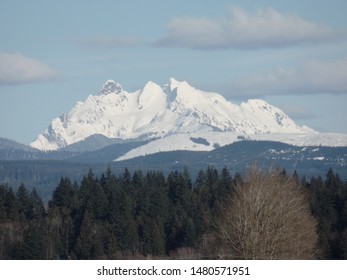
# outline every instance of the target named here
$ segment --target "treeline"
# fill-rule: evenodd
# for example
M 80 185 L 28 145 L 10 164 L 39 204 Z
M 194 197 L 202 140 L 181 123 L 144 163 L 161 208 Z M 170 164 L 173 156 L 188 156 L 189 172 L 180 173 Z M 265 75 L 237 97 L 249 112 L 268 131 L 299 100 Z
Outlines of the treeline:
M 305 238 L 309 236 L 316 236 L 310 255 L 293 255 L 285 248 L 286 244 L 271 249 L 271 255 L 267 253 L 267 248 L 262 248 L 262 253 L 243 251 L 241 247 L 226 251 L 227 246 L 237 239 L 247 235 L 237 236 L 233 221 L 244 215 L 241 202 L 243 190 L 246 198 L 249 197 L 246 191 L 253 192 L 250 186 L 259 184 L 259 178 L 254 182 L 255 176 L 248 177 L 237 174 L 231 175 L 226 167 L 220 171 L 212 167 L 200 171 L 194 183 L 187 170 L 171 172 L 166 176 L 161 172 L 152 171 L 145 174 L 139 170 L 131 174 L 127 169 L 118 177 L 109 169 L 99 177 L 95 176 L 91 169 L 79 184 L 73 183 L 68 177 L 62 177 L 50 200 L 46 206 L 33 188 L 30 193 L 22 183 L 16 193 L 6 185 L 0 185 L 0 259 L 92 259 L 191 258 L 204 258 L 208 259 L 225 258 L 288 258 L 347 259 L 347 183 L 330 169 L 325 178 L 299 179 L 296 173 L 289 177 L 284 170 L 277 171 L 271 182 L 292 190 L 293 182 L 301 190 L 293 196 L 302 195 L 310 213 L 301 213 L 311 217 L 300 219 L 299 224 L 294 224 L 289 216 L 281 219 L 282 227 L 292 228 L 294 233 L 290 238 Z M 298 230 L 301 221 L 309 221 L 312 217 L 312 231 L 306 234 L 303 225 L 301 234 Z M 281 204 L 276 201 L 278 191 L 267 190 L 263 193 L 273 194 L 269 201 L 275 206 Z M 266 205 L 261 205 L 264 215 L 268 216 Z M 257 208 L 256 219 L 262 219 Z M 274 228 L 274 221 L 268 228 Z M 301 206 L 299 212 L 306 207 Z M 259 191 L 260 199 L 263 194 Z M 226 227 L 228 223 L 233 226 Z M 255 201 L 260 201 L 258 196 Z M 268 236 L 269 232 L 263 231 Z M 237 243 L 242 244 L 243 240 Z

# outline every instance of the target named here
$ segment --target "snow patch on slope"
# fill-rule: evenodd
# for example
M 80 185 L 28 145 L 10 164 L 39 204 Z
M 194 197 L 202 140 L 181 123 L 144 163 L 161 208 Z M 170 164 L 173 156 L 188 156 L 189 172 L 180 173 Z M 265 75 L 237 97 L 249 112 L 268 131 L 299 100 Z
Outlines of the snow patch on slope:
M 329 133 L 316 133 L 312 134 L 300 133 L 282 133 L 260 134 L 238 134 L 230 132 L 219 132 L 201 131 L 196 133 L 188 134 L 171 135 L 151 142 L 147 144 L 132 150 L 114 161 L 120 161 L 165 151 L 185 150 L 196 151 L 210 151 L 220 146 L 224 146 L 239 141 L 247 140 L 260 141 L 273 141 L 280 142 L 296 146 L 347 146 L 347 134 Z M 210 145 L 198 144 L 192 140 L 192 137 L 205 139 Z

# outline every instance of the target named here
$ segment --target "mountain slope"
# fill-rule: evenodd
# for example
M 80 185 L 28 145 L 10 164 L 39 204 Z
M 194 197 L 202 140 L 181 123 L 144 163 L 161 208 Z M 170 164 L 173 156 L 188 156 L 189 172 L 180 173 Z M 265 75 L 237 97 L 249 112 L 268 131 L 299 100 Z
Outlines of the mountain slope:
M 40 153 L 39 152 L 39 151 L 33 148 L 29 147 L 25 145 L 9 139 L 4 138 L 0 138 L 0 160 L 7 160 L 28 159 L 36 159 Z
M 249 167 L 256 162 L 258 166 L 265 169 L 278 168 L 285 168 L 290 174 L 296 170 L 302 175 L 309 176 L 323 176 L 329 168 L 333 168 L 343 179 L 347 178 L 347 147 L 302 146 L 300 147 L 284 143 L 271 141 L 255 141 L 243 140 L 209 151 L 171 151 L 155 153 L 119 161 L 113 162 L 111 166 L 118 170 L 127 167 L 133 170 L 139 169 L 152 170 L 173 170 L 182 169 L 187 166 L 193 174 L 197 174 L 199 170 L 204 169 L 208 166 L 213 166 L 219 169 L 226 167 L 230 168 L 234 172 L 244 172 Z
M 183 151 L 211 151 L 217 148 L 245 140 L 264 141 L 275 141 L 292 145 L 299 147 L 310 146 L 341 147 L 347 146 L 347 134 L 329 133 L 267 133 L 245 134 L 239 134 L 231 132 L 205 132 L 184 133 L 169 135 L 159 139 L 155 139 L 143 145 L 137 147 L 114 159 L 116 161 L 120 161 L 156 153 L 172 151 L 178 150 Z
M 143 89 L 130 93 L 126 91 L 116 82 L 109 80 L 105 83 L 98 95 L 90 96 L 83 102 L 78 102 L 70 112 L 54 119 L 49 127 L 32 142 L 30 146 L 44 151 L 60 149 L 84 140 L 90 136 L 98 134 L 112 139 L 135 140 L 144 140 L 160 138 L 174 134 L 216 132 L 229 132 L 241 134 L 296 133 L 302 133 L 309 134 L 313 132 L 309 129 L 296 125 L 284 112 L 262 100 L 251 100 L 238 106 L 228 101 L 222 96 L 216 93 L 205 92 L 194 88 L 186 82 L 179 82 L 170 78 L 170 82 L 162 87 L 152 82 L 148 82 Z

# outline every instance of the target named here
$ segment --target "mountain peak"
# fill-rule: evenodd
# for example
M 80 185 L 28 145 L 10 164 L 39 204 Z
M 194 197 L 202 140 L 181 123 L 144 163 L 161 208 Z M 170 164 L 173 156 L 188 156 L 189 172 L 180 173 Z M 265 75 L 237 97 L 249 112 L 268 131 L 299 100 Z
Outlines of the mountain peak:
M 122 92 L 123 90 L 122 86 L 118 83 L 117 83 L 113 80 L 107 80 L 104 84 L 100 91 L 99 90 L 99 95 L 107 95 L 111 93 L 115 93 L 117 94 Z
M 143 89 L 132 92 L 123 91 L 121 85 L 112 80 L 106 81 L 99 93 L 99 96 L 109 95 L 106 99 L 95 96 L 89 96 L 85 102 L 78 103 L 70 112 L 63 117 L 54 119 L 48 129 L 38 136 L 31 146 L 41 150 L 56 150 L 85 139 L 95 134 L 99 134 L 109 138 L 115 138 L 124 140 L 131 139 L 150 139 L 175 134 L 182 134 L 206 131 L 256 134 L 273 133 L 310 133 L 309 131 L 295 124 L 284 112 L 262 100 L 256 99 L 243 103 L 239 106 L 228 101 L 217 93 L 206 92 L 195 88 L 185 81 L 180 82 L 173 78 L 163 88 L 153 82 L 148 82 Z
M 182 81 L 182 82 L 179 81 L 174 78 L 170 78 L 169 81 L 169 82 L 166 86 L 165 84 L 165 88 L 169 88 L 171 92 L 180 88 L 189 88 L 187 87 L 191 88 L 190 84 L 186 81 Z
M 179 86 L 180 82 L 176 80 L 177 79 L 171 77 L 169 80 L 169 84 L 167 85 L 169 85 L 171 89 L 177 88 Z

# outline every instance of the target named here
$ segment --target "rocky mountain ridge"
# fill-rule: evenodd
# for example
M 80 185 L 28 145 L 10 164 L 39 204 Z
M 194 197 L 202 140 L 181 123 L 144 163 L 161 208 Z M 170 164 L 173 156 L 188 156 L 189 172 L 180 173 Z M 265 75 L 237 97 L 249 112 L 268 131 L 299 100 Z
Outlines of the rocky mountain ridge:
M 109 80 L 105 83 L 97 95 L 91 95 L 83 102 L 77 102 L 71 111 L 52 120 L 50 126 L 31 143 L 31 147 L 44 151 L 57 150 L 64 148 L 84 140 L 93 135 L 102 135 L 110 139 L 127 140 L 146 140 L 162 138 L 173 135 L 192 133 L 199 134 L 214 132 L 242 134 L 298 133 L 307 134 L 314 133 L 310 128 L 299 126 L 281 110 L 260 99 L 252 99 L 239 105 L 233 104 L 218 93 L 206 92 L 195 88 L 186 82 L 180 82 L 172 78 L 162 87 L 153 82 L 149 82 L 141 89 L 134 92 L 126 92 L 119 83 Z

